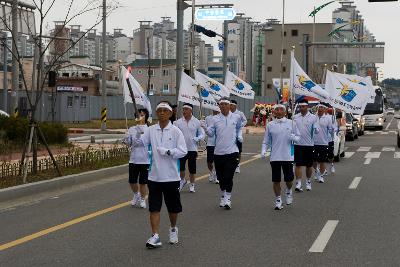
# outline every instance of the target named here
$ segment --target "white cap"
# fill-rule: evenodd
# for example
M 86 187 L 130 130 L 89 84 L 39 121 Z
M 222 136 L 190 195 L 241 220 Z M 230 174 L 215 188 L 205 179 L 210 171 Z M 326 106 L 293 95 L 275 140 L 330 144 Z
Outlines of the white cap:
M 278 108 L 284 108 L 282 109 L 286 110 L 286 107 L 282 104 L 275 104 L 273 107 L 274 110 Z

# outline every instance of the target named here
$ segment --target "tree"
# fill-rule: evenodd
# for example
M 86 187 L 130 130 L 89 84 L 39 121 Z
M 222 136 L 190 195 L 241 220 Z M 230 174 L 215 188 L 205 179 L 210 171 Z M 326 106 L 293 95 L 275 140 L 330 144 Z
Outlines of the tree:
M 31 0 L 35 8 L 33 11 L 37 20 L 38 29 L 31 23 L 27 13 L 20 12 L 21 21 L 27 26 L 29 38 L 33 40 L 35 48 L 32 73 L 32 87 L 28 89 L 26 73 L 30 73 L 23 67 L 23 57 L 19 51 L 6 45 L 7 40 L 1 40 L 2 43 L 11 54 L 12 58 L 17 62 L 21 74 L 22 84 L 22 88 L 26 93 L 29 108 L 31 113 L 29 120 L 30 130 L 27 136 L 22 155 L 20 165 L 24 167 L 24 183 L 26 176 L 26 164 L 25 157 L 27 152 L 29 153 L 32 147 L 33 159 L 33 172 L 37 173 L 37 147 L 38 137 L 45 146 L 60 176 L 61 174 L 56 161 L 52 153 L 40 128 L 39 123 L 36 118 L 37 109 L 44 91 L 48 77 L 50 71 L 57 68 L 60 64 L 60 60 L 90 31 L 96 27 L 103 21 L 102 14 L 102 1 L 96 0 L 86 0 L 78 1 L 70 0 L 66 2 L 68 6 L 63 17 L 61 26 L 54 30 L 53 37 L 49 36 L 45 36 L 45 26 L 47 22 L 48 16 L 51 12 L 56 12 L 62 14 L 59 10 L 54 9 L 56 2 L 61 2 L 65 3 L 65 0 Z M 49 57 L 49 48 L 60 38 L 56 37 L 74 20 L 87 15 L 95 15 L 96 18 L 93 23 L 84 33 L 79 39 L 74 42 L 70 41 L 61 52 L 59 49 L 56 54 Z M 10 32 L 13 45 L 16 46 L 19 38 L 19 32 L 15 35 L 12 30 L 12 11 L 3 17 L 0 16 L 0 20 L 4 26 L 5 30 Z M 106 7 L 108 16 L 118 7 L 116 3 L 112 3 Z

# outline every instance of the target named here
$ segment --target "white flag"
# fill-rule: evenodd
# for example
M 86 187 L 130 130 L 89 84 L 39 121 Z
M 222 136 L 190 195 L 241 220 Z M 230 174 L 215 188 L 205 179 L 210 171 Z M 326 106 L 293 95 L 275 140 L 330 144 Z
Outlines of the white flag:
M 182 72 L 181 80 L 178 99 L 179 102 L 189 103 L 195 106 L 200 106 L 200 98 L 198 90 L 199 83 L 186 74 L 187 73 Z M 210 93 L 204 88 L 201 89 L 201 95 L 202 107 L 208 109 L 219 111 L 219 107 L 216 101 Z
M 300 66 L 296 60 L 294 56 L 294 52 L 292 50 L 291 55 L 291 72 L 290 70 L 291 87 L 295 94 L 313 97 L 323 101 L 328 101 L 329 96 L 328 92 L 312 81 L 309 77 Z
M 338 73 L 335 73 L 335 75 L 344 79 L 346 79 L 354 83 L 358 84 L 362 86 L 367 90 L 369 91 L 369 97 L 367 101 L 367 103 L 374 103 L 376 95 L 374 85 L 373 87 L 372 81 L 370 76 L 364 77 L 359 76 L 355 75 L 351 75 Z
M 129 90 L 129 88 L 126 79 L 128 76 L 130 82 L 135 99 L 136 104 L 139 105 L 143 106 L 145 108 L 149 111 L 149 117 L 152 117 L 152 110 L 150 101 L 146 95 L 145 95 L 141 86 L 137 81 L 128 71 L 124 66 L 121 66 L 121 77 L 123 85 L 124 104 L 129 103 L 133 103 Z
M 218 100 L 222 97 L 229 97 L 230 93 L 228 89 L 223 85 L 217 81 L 197 71 L 195 71 L 195 79 L 200 85 L 203 88 L 207 91 L 213 96 L 215 100 Z
M 341 77 L 335 73 L 328 71 L 327 72 L 325 89 L 329 92 L 330 96 L 330 104 L 334 107 L 354 114 L 358 114 L 363 115 L 364 111 L 368 99 L 370 95 L 369 91 L 365 89 L 365 87 L 357 83 L 354 83 L 345 78 Z
M 225 79 L 225 85 L 230 91 L 230 93 L 246 99 L 254 99 L 255 94 L 251 86 L 231 72 L 227 71 Z

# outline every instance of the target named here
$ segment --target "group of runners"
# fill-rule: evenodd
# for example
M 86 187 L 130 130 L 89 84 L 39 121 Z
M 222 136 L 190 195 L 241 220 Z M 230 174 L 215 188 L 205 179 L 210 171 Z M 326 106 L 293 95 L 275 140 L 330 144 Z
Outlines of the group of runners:
M 240 173 L 239 165 L 242 151 L 243 135 L 242 129 L 248 124 L 245 115 L 237 109 L 237 102 L 228 98 L 221 98 L 218 103 L 219 111 L 214 111 L 202 121 L 194 117 L 192 104 L 182 104 L 182 117 L 176 120 L 176 107 L 164 100 L 156 105 L 157 124 L 148 127 L 149 112 L 144 109 L 140 110 L 136 125 L 130 128 L 125 141 L 131 148 L 131 155 L 129 163 L 129 182 L 133 192 L 132 206 L 147 208 L 146 198 L 148 198 L 148 204 L 152 234 L 146 243 L 147 248 L 156 248 L 162 245 L 159 233 L 161 207 L 164 199 L 170 219 L 169 244 L 178 244 L 178 235 L 177 218 L 182 209 L 180 193 L 188 185 L 190 193 L 196 193 L 196 173 L 198 142 L 207 138 L 207 166 L 209 170 L 209 181 L 219 185 L 220 193 L 218 200 L 218 206 L 227 210 L 232 209 L 232 194 L 234 173 Z M 280 211 L 283 207 L 281 196 L 281 187 L 282 171 L 286 189 L 286 204 L 290 205 L 293 201 L 292 186 L 296 177 L 295 191 L 303 192 L 302 169 L 305 168 L 306 178 L 305 184 L 306 190 L 311 191 L 312 174 L 318 182 L 323 183 L 328 172 L 334 172 L 333 162 L 327 172 L 326 163 L 332 158 L 332 144 L 335 128 L 335 120 L 327 113 L 328 107 L 325 103 L 319 103 L 317 115 L 309 113 L 308 102 L 305 100 L 298 103 L 301 112 L 293 117 L 293 121 L 287 118 L 286 106 L 278 104 L 273 107 L 274 119 L 267 124 L 261 150 L 261 157 L 265 157 L 270 150 L 270 161 L 272 172 L 273 189 L 275 194 L 275 209 Z

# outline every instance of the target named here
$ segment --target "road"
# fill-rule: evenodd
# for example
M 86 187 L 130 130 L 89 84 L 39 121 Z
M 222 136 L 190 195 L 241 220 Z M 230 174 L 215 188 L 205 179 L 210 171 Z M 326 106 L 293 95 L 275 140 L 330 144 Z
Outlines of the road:
M 130 207 L 127 201 L 131 198 L 126 177 L 111 177 L 106 181 L 69 189 L 63 192 L 50 193 L 45 197 L 32 198 L 29 203 L 14 203 L 12 207 L 0 203 L 0 266 L 309 266 L 397 266 L 400 261 L 399 235 L 400 208 L 400 181 L 399 176 L 400 150 L 396 147 L 394 130 L 397 124 L 395 119 L 386 131 L 368 131 L 356 141 L 346 143 L 346 156 L 336 167 L 337 173 L 328 177 L 325 184 L 313 184 L 313 191 L 295 194 L 294 203 L 280 211 L 273 210 L 273 195 L 271 185 L 271 171 L 268 161 L 257 158 L 260 150 L 262 135 L 246 135 L 242 171 L 236 176 L 232 201 L 233 209 L 228 211 L 219 208 L 218 186 L 207 182 L 205 158 L 200 159 L 198 188 L 196 194 L 181 193 L 184 211 L 179 218 L 180 242 L 177 246 L 168 245 L 168 231 L 167 214 L 163 211 L 160 233 L 164 246 L 157 250 L 146 250 L 145 243 L 150 234 L 147 211 Z

